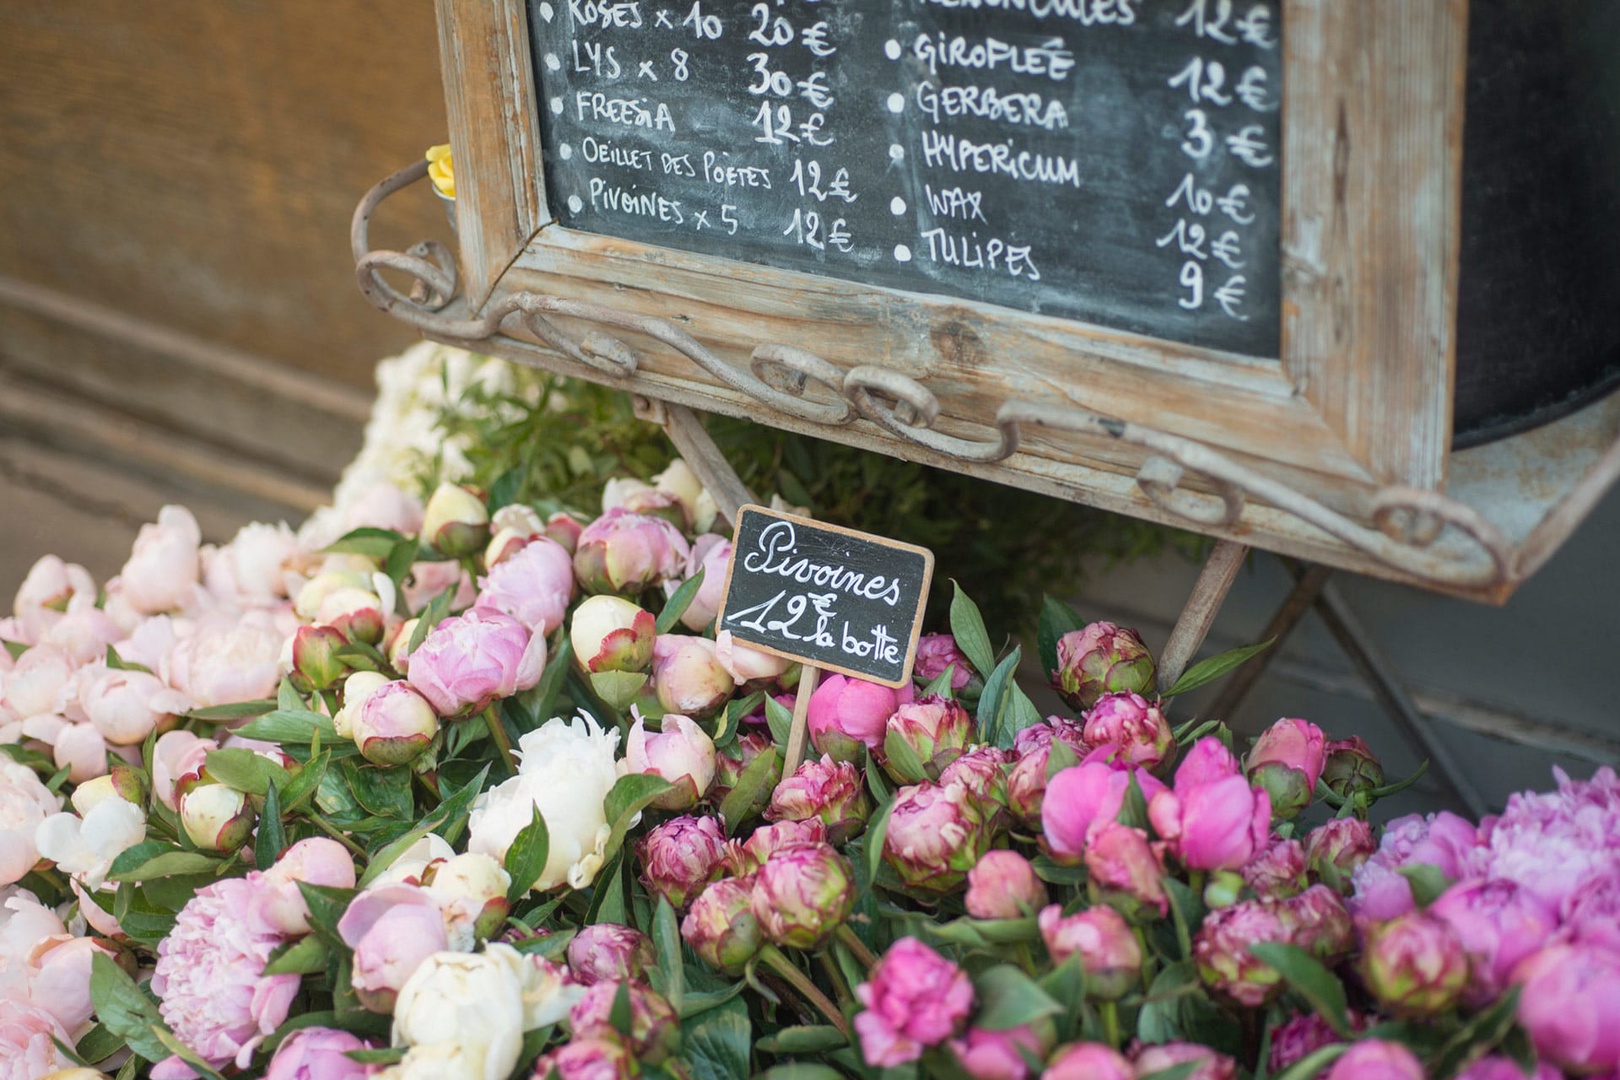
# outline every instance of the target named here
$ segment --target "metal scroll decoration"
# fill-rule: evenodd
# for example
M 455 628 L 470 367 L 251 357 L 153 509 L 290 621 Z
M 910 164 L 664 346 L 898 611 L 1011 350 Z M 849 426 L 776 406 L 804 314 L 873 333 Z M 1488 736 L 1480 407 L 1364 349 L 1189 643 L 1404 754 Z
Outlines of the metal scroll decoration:
M 1308 524 L 1397 571 L 1451 587 L 1484 588 L 1507 580 L 1512 573 L 1510 544 L 1495 526 L 1469 507 L 1430 489 L 1387 487 L 1374 496 L 1371 528 L 1201 443 L 1143 425 L 1107 417 L 1080 407 L 1009 400 L 998 408 L 993 438 L 966 439 L 934 429 L 942 408 L 933 391 L 903 373 L 872 364 L 843 369 L 798 346 L 770 342 L 754 348 L 747 372 L 726 361 L 674 323 L 587 302 L 526 292 L 501 296 L 476 317 L 463 318 L 445 311 L 459 291 L 455 261 L 443 244 L 427 240 L 404 252 L 369 250 L 369 219 L 384 199 L 428 174 L 425 160 L 385 178 L 362 198 L 352 221 L 351 240 L 360 291 L 378 308 L 436 338 L 477 346 L 504 341 L 523 344 L 505 333 L 507 325 L 520 327 L 567 358 L 612 381 L 628 380 L 639 370 L 636 349 L 609 331 L 626 331 L 652 338 L 683 355 L 718 382 L 781 413 L 821 426 L 844 426 L 862 418 L 895 437 L 949 459 L 984 464 L 999 462 L 1018 452 L 1022 428 L 1048 429 L 1128 443 L 1149 452 L 1135 479 L 1144 496 L 1163 513 L 1204 531 L 1235 531 L 1251 498 Z M 383 270 L 399 271 L 414 280 L 409 296 L 383 279 Z M 577 338 L 551 320 L 558 315 L 592 325 Z M 1455 539 L 1444 551 L 1436 544 L 1443 535 Z M 1186 486 L 1192 477 L 1213 494 Z M 812 382 L 825 392 L 809 397 Z

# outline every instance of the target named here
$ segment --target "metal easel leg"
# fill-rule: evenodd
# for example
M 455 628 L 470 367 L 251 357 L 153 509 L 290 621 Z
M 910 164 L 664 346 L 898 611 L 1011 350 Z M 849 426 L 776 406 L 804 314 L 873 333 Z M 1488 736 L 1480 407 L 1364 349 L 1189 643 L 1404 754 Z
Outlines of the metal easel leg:
M 1158 668 L 1157 687 L 1161 695 L 1174 685 L 1202 644 L 1249 551 L 1248 546 L 1232 541 L 1223 540 L 1217 542 L 1204 567 L 1160 657 Z
M 635 414 L 642 420 L 661 425 L 681 456 L 691 468 L 729 522 L 736 523 L 740 506 L 757 502 L 705 429 L 696 414 L 686 406 L 636 395 L 633 399 Z

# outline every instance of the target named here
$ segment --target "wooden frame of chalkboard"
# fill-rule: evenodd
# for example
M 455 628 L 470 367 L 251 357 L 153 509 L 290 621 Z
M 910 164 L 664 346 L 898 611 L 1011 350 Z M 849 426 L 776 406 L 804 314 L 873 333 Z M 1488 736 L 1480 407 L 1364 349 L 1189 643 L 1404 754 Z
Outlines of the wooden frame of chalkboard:
M 525 0 L 438 0 L 442 62 L 456 166 L 463 327 L 482 315 L 498 336 L 477 343 L 482 350 L 677 403 L 751 419 L 1345 567 L 1467 591 L 1500 577 L 1501 557 L 1466 514 L 1432 504 L 1447 470 L 1456 293 L 1466 0 L 1280 0 L 1282 59 L 1279 357 L 1256 358 L 953 297 L 910 292 L 666 248 L 558 226 L 546 200 L 539 107 Z M 466 343 L 472 333 L 426 327 L 430 336 Z M 1430 543 L 1449 525 L 1462 530 L 1451 546 Z

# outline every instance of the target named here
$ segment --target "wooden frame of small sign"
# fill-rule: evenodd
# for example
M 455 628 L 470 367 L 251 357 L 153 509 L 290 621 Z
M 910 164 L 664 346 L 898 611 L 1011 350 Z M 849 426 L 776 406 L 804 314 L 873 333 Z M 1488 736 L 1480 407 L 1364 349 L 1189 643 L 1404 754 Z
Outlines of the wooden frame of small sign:
M 729 631 L 738 643 L 802 664 L 784 768 L 789 775 L 803 759 L 809 702 L 824 669 L 898 689 L 910 680 L 934 566 L 933 553 L 925 548 L 748 504 L 736 514 L 733 548 L 716 623 L 717 631 Z

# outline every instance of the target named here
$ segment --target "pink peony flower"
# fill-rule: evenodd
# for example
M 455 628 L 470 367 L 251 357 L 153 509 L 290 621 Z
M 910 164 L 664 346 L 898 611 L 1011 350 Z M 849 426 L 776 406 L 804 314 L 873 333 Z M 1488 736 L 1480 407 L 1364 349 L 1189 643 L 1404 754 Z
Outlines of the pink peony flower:
M 439 906 L 424 888 L 400 884 L 365 890 L 351 901 L 337 925 L 340 936 L 354 951 L 352 984 L 362 1004 L 373 1012 L 391 1014 L 400 991 L 418 967 L 434 953 L 448 950 L 448 940 Z
M 1184 784 L 1178 769 L 1176 789 L 1163 791 L 1149 798 L 1149 817 L 1156 831 L 1169 843 L 1171 851 L 1189 868 L 1197 870 L 1238 870 L 1269 844 L 1270 798 L 1263 789 L 1252 789 L 1247 779 L 1239 774 L 1204 783 Z
M 1169 913 L 1168 895 L 1163 884 L 1164 866 L 1159 849 L 1162 845 L 1150 844 L 1145 831 L 1114 822 L 1105 822 L 1090 829 L 1084 859 L 1094 896 L 1119 906 L 1124 913 L 1134 916 L 1145 910 L 1153 910 L 1162 918 Z
M 675 786 L 656 800 L 653 805 L 666 810 L 684 810 L 691 807 L 707 794 L 716 777 L 717 761 L 713 741 L 691 718 L 677 713 L 666 713 L 660 721 L 661 729 L 658 734 L 649 734 L 638 711 L 634 711 L 634 720 L 627 739 L 625 765 L 629 773 L 655 775 Z
M 1176 769 L 1173 786 L 1178 791 L 1242 774 L 1238 761 L 1229 749 L 1217 738 L 1206 737 L 1198 740 L 1183 756 Z
M 628 1080 L 641 1074 L 634 1054 L 615 1035 L 598 1038 L 576 1038 L 544 1055 L 538 1060 L 531 1080 L 550 1080 L 554 1076 L 564 1080 Z
M 713 715 L 731 697 L 736 685 L 728 670 L 719 662 L 717 642 L 709 639 L 682 634 L 660 634 L 655 637 L 652 653 L 652 686 L 660 704 L 667 712 L 678 713 L 697 719 L 705 719 Z
M 1425 1080 L 1426 1074 L 1419 1059 L 1407 1048 L 1397 1043 L 1376 1039 L 1366 1039 L 1355 1043 L 1333 1063 L 1326 1074 L 1325 1080 Z
M 479 593 L 475 608 L 500 612 L 516 619 L 533 633 L 545 637 L 562 625 L 574 591 L 572 558 L 567 550 L 553 540 L 542 537 L 530 541 L 517 552 L 490 570 L 487 576 L 479 579 Z
M 1326 738 L 1316 725 L 1302 719 L 1282 718 L 1260 735 L 1246 759 L 1245 768 L 1250 781 L 1268 792 L 1275 812 L 1279 818 L 1291 818 L 1309 804 L 1324 765 Z
M 265 1080 L 361 1080 L 378 1072 L 380 1067 L 361 1064 L 346 1056 L 349 1051 L 369 1049 L 372 1045 L 349 1032 L 330 1028 L 313 1026 L 298 1029 L 291 1033 L 278 1048 L 266 1071 Z
M 1273 1031 L 1268 1062 L 1269 1071 L 1274 1074 L 1279 1073 L 1322 1047 L 1340 1043 L 1344 1041 L 1317 1013 L 1296 1013 Z
M 1059 772 L 1049 780 L 1041 810 L 1042 832 L 1055 858 L 1077 863 L 1084 855 L 1088 831 L 1095 825 L 1099 826 L 1116 820 L 1124 807 L 1126 794 L 1133 777 L 1145 798 L 1153 800 L 1165 792 L 1162 783 L 1144 771 L 1129 768 L 1117 769 L 1099 762 L 1086 762 Z
M 898 706 L 885 723 L 884 747 L 891 746 L 891 740 L 908 746 L 921 765 L 924 775 L 902 774 L 893 762 L 884 761 L 885 768 L 897 782 L 905 783 L 938 778 L 942 770 L 963 753 L 973 734 L 973 720 L 962 706 L 954 700 L 937 695 L 931 695 Z
M 1032 864 L 1023 856 L 1011 850 L 995 850 L 985 854 L 978 864 L 968 871 L 965 904 L 968 913 L 978 919 L 1015 919 L 1031 916 L 1046 906 L 1048 897 L 1045 885 L 1036 875 Z
M 1200 1062 L 1186 1080 L 1236 1080 L 1237 1064 L 1235 1060 L 1203 1045 L 1191 1043 L 1166 1043 L 1158 1045 L 1140 1047 L 1134 1054 L 1134 1063 L 1137 1077 L 1149 1077 L 1158 1072 L 1191 1062 Z
M 18 881 L 33 869 L 40 857 L 35 838 L 36 829 L 45 819 L 57 813 L 61 806 L 60 797 L 48 790 L 33 769 L 0 755 L 0 886 L 10 885 Z
M 1364 985 L 1381 1004 L 1403 1017 L 1430 1017 L 1445 1011 L 1457 1002 L 1469 979 L 1469 962 L 1462 944 L 1448 924 L 1427 911 L 1414 911 L 1371 927 L 1365 935 L 1360 967 Z
M 966 687 L 978 673 L 958 646 L 952 634 L 932 634 L 919 637 L 913 671 L 913 676 L 926 684 L 932 682 L 945 672 L 947 667 L 952 668 L 950 685 L 953 692 L 959 692 Z
M 201 538 L 200 529 L 193 515 L 184 507 L 171 505 L 161 508 L 157 522 L 141 526 L 130 556 L 119 575 L 123 597 L 139 612 L 153 614 L 188 607 L 197 591 L 201 565 L 199 549 Z
M 716 817 L 686 815 L 669 820 L 651 829 L 641 841 L 638 848 L 642 863 L 642 880 L 651 892 L 665 898 L 678 910 L 685 907 L 715 876 L 725 852 L 727 842 L 721 822 Z
M 1558 928 L 1557 914 L 1530 892 L 1511 881 L 1475 879 L 1452 886 L 1429 907 L 1429 913 L 1447 924 L 1468 953 L 1470 976 L 1467 996 L 1471 1004 L 1482 1007 L 1500 995 L 1518 963 L 1542 948 Z
M 856 1015 L 854 1023 L 865 1059 L 876 1067 L 893 1067 L 917 1060 L 927 1048 L 941 1044 L 961 1030 L 974 1004 L 975 994 L 967 973 L 915 938 L 906 937 L 895 942 L 872 969 L 869 980 L 857 987 L 856 994 L 864 1010 Z
M 1057 669 L 1050 673 L 1051 684 L 1073 708 L 1089 709 L 1103 694 L 1117 692 L 1140 692 L 1152 689 L 1155 671 L 1153 658 L 1136 631 L 1106 622 L 1094 622 L 1081 629 L 1064 634 L 1056 644 Z
M 284 940 L 256 917 L 258 889 L 246 879 L 230 878 L 202 887 L 180 912 L 174 929 L 158 946 L 158 959 L 150 986 L 160 999 L 160 1013 L 177 1037 L 215 1068 L 231 1062 L 245 1069 L 255 1048 L 285 1020 L 301 979 L 297 975 L 263 976 L 262 971 L 271 953 Z M 175 1057 L 157 1066 L 169 1077 L 190 1073 Z
M 132 670 L 118 670 L 99 665 L 93 668 L 81 669 L 78 698 L 81 708 L 106 741 L 116 745 L 129 745 L 141 743 L 162 722 L 189 707 L 186 697 L 171 689 L 153 674 Z
M 83 566 L 67 563 L 55 555 L 45 555 L 35 562 L 15 594 L 12 611 L 25 642 L 38 642 L 42 633 L 66 611 L 72 599 L 79 596 L 95 597 L 96 589 L 94 580 Z
M 546 657 L 545 637 L 532 633 L 518 620 L 498 612 L 476 609 L 445 620 L 430 632 L 411 656 L 409 683 L 429 701 L 441 717 L 451 718 L 476 714 L 493 701 L 536 686 L 544 669 Z
M 690 547 L 678 529 L 665 519 L 637 514 L 622 507 L 614 507 L 583 529 L 577 541 L 573 562 L 575 573 L 581 585 L 592 593 L 632 594 L 664 580 L 680 577 L 690 557 Z
M 920 784 L 901 788 L 894 795 L 882 855 L 908 887 L 941 895 L 953 891 L 988 851 L 993 837 L 981 808 L 962 784 L 943 785 L 926 781 Z
M 1054 904 L 1042 910 L 1038 917 L 1039 930 L 1054 963 L 1060 965 L 1073 956 L 1078 956 L 1086 977 L 1087 995 L 1107 999 L 1118 999 L 1140 981 L 1143 959 L 1141 946 L 1130 927 L 1118 912 L 1104 905 L 1095 906 L 1069 916 L 1063 916 L 1061 906 Z
M 709 885 L 697 896 L 681 925 L 681 935 L 699 958 L 712 967 L 729 974 L 739 974 L 764 944 L 760 926 L 752 911 L 753 876 L 738 878 L 722 878 Z
M 588 988 L 569 1012 L 569 1025 L 577 1038 L 601 1038 L 622 1037 L 639 1060 L 650 1065 L 657 1065 L 668 1059 L 679 1042 L 679 1019 L 667 1000 L 643 984 L 631 981 L 611 980 L 596 983 Z M 630 1009 L 628 1032 L 617 1032 L 611 1021 L 612 1010 L 621 991 L 626 991 Z
M 1489 853 L 1481 846 L 1478 827 L 1453 814 L 1442 812 L 1431 816 L 1410 815 L 1390 821 L 1386 826 L 1378 850 L 1352 873 L 1354 892 L 1350 905 L 1352 913 L 1361 918 L 1379 921 L 1391 919 L 1412 910 L 1415 906 L 1408 881 L 1397 872 L 1404 866 L 1422 864 L 1435 865 L 1448 877 L 1455 879 L 1462 876 L 1466 867 L 1474 877 L 1480 859 Z
M 610 923 L 598 923 L 581 928 L 567 946 L 567 960 L 570 972 L 578 983 L 589 986 L 605 981 L 619 981 L 641 979 L 656 962 L 656 955 L 651 938 L 632 927 Z
M 1101 695 L 1086 715 L 1082 733 L 1085 741 L 1094 748 L 1109 744 L 1118 748 L 1120 761 L 1147 769 L 1154 768 L 1174 753 L 1176 744 L 1171 728 L 1161 709 L 1138 694 L 1126 691 Z
M 964 1072 L 974 1080 L 1026 1080 L 1033 1072 L 1028 1059 L 1040 1060 L 1044 1055 L 1050 1043 L 1028 1024 L 1006 1030 L 991 1030 L 971 1026 L 962 1037 L 950 1040 L 948 1044 L 952 1054 Z
M 268 606 L 288 598 L 288 576 L 309 556 L 298 538 L 286 524 L 250 523 L 242 527 L 228 544 L 218 548 L 204 549 L 203 579 L 209 592 L 219 600 L 244 606 Z
M 1059 1050 L 1042 1074 L 1043 1080 L 1133 1080 L 1138 1075 L 1129 1060 L 1105 1043 L 1075 1043 Z
M 852 763 L 836 761 L 825 755 L 819 760 L 807 759 L 794 775 L 783 780 L 774 789 L 764 815 L 770 821 L 819 819 L 827 826 L 828 842 L 838 845 L 857 835 L 864 827 L 871 808 L 862 777 Z
M 73 1046 L 74 1038 L 52 1014 L 22 998 L 0 993 L 0 1080 L 36 1080 L 73 1064 L 56 1049 L 53 1039 L 60 1040 L 64 1045 Z
M 864 680 L 834 674 L 822 679 L 811 698 L 807 720 L 810 737 L 817 750 L 840 760 L 858 761 L 860 744 L 874 750 L 881 748 L 885 736 L 887 721 L 901 703 L 912 700 L 909 686 L 898 691 Z
M 1305 846 L 1295 839 L 1277 839 L 1242 866 L 1240 871 L 1245 883 L 1261 898 L 1279 899 L 1298 894 L 1306 887 L 1307 856 Z
M 695 633 L 701 633 L 714 621 L 723 598 L 729 563 L 732 555 L 733 546 L 730 539 L 716 534 L 706 534 L 693 541 L 684 575 L 688 581 L 701 569 L 705 579 L 681 617 L 682 624 Z M 673 582 L 666 582 L 665 590 L 672 595 L 678 586 Z
M 298 841 L 281 854 L 275 864 L 258 876 L 258 914 L 270 927 L 287 936 L 298 936 L 310 932 L 307 904 L 298 886 L 299 882 L 334 888 L 353 889 L 356 883 L 355 865 L 346 848 L 335 840 L 324 837 L 313 837 Z
M 1542 1058 L 1569 1071 L 1583 1073 L 1613 1070 L 1620 1065 L 1620 956 L 1606 949 L 1556 943 L 1528 957 L 1515 970 L 1511 980 L 1522 987 L 1517 1018 Z
M 1509 1058 L 1495 1055 L 1489 1055 L 1471 1064 L 1458 1075 L 1456 1080 L 1563 1080 L 1563 1073 L 1545 1062 L 1539 1062 L 1534 1071 L 1528 1078 L 1516 1062 Z
M 775 945 L 809 951 L 823 946 L 850 913 L 855 902 L 854 873 L 851 863 L 828 843 L 795 847 L 773 854 L 757 872 L 750 905 L 765 937 Z
M 755 829 L 746 841 L 733 840 L 728 843 L 723 862 L 725 872 L 738 876 L 753 875 L 773 856 L 800 847 L 820 845 L 826 842 L 826 827 L 817 817 L 802 821 L 784 820 Z
M 166 672 L 169 684 L 186 696 L 194 707 L 206 707 L 273 697 L 282 674 L 280 655 L 289 632 L 278 626 L 270 611 L 253 610 L 239 616 L 226 613 L 209 614 L 198 620 L 192 632 L 180 640 L 169 655 Z

